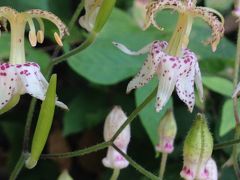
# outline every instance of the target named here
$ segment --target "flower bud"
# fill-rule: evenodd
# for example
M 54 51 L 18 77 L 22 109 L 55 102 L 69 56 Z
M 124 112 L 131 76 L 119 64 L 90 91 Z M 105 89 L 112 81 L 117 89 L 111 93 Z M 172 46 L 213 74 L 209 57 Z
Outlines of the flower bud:
M 144 29 L 145 18 L 146 14 L 146 7 L 149 1 L 150 0 L 134 0 L 134 3 L 132 11 L 134 17 L 141 29 Z
M 26 161 L 25 164 L 28 169 L 31 169 L 35 167 L 43 150 L 47 140 L 51 127 L 54 115 L 55 110 L 56 92 L 57 77 L 54 73 L 50 79 L 50 83 L 47 91 L 45 100 L 42 103 L 37 123 L 32 142 L 31 151 L 30 155 Z
M 207 162 L 207 163 L 204 170 L 204 174 L 205 178 L 207 176 L 206 180 L 217 180 L 218 178 L 218 172 L 216 162 L 215 163 L 214 159 L 210 158 Z
M 70 175 L 68 171 L 69 170 L 63 170 L 58 178 L 58 180 L 73 180 L 73 179 Z
M 173 110 L 168 110 L 168 111 L 160 122 L 158 130 L 159 138 L 159 143 L 156 147 L 156 151 L 164 153 L 171 153 L 174 149 L 174 141 L 177 131 L 177 127 L 173 112 L 171 111 Z
M 212 136 L 208 128 L 208 126 L 205 118 L 202 114 L 198 114 L 185 140 L 183 150 L 184 164 L 183 168 L 180 174 L 183 178 L 187 180 L 202 179 L 206 179 L 208 176 L 205 170 L 206 165 L 211 156 L 213 148 L 213 141 Z
M 109 141 L 121 126 L 127 119 L 127 117 L 120 107 L 119 106 L 115 106 L 111 112 L 110 112 L 105 121 L 104 128 L 104 139 L 105 141 Z M 108 150 L 107 155 L 102 161 L 104 166 L 110 168 L 117 169 L 121 169 L 127 167 L 129 163 L 128 162 L 125 158 L 112 147 L 108 147 Z M 114 141 L 113 143 L 122 151 L 125 153 L 127 152 L 127 148 L 130 141 L 130 125 L 128 125 L 122 131 Z
M 112 10 L 115 4 L 116 0 L 85 0 L 84 5 L 86 13 L 86 14 L 79 19 L 79 21 L 80 25 L 88 31 L 91 32 L 93 31 L 97 33 L 100 31 L 106 22 L 111 13 Z

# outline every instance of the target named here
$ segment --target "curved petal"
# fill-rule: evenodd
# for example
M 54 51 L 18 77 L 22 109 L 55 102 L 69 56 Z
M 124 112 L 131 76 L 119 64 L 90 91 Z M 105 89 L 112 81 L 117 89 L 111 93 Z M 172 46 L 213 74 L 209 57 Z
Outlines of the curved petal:
M 28 63 L 15 65 L 15 68 L 18 75 L 21 80 L 21 84 L 23 91 L 22 89 L 22 94 L 25 93 L 27 93 L 34 97 L 38 99 L 43 100 L 45 99 L 45 94 L 47 90 L 48 86 L 48 83 L 40 71 L 40 67 L 35 63 L 29 62 Z M 57 101 L 56 100 L 56 105 L 57 105 L 62 108 L 68 110 L 67 106 L 61 102 Z
M 171 56 L 165 55 L 161 60 L 161 61 L 157 70 L 157 72 L 159 80 L 158 90 L 157 94 L 156 107 L 156 111 L 159 112 L 167 102 L 171 95 L 174 89 L 179 73 L 180 63 L 179 58 Z
M 179 77 L 178 77 L 176 85 L 176 90 L 179 97 L 188 107 L 189 111 L 192 112 L 195 102 L 194 87 L 195 69 L 195 65 L 197 60 L 195 54 L 187 50 L 185 50 L 183 58 L 181 60 L 181 65 Z
M 203 102 L 203 87 L 201 74 L 198 62 L 196 60 L 195 69 L 195 82 L 198 92 L 200 100 Z
M 129 83 L 127 87 L 127 93 L 128 93 L 133 89 L 135 89 L 143 86 L 148 83 L 149 80 L 151 80 L 154 74 L 155 73 L 161 59 L 161 58 L 166 54 L 162 51 L 166 48 L 167 44 L 165 41 L 155 41 L 152 45 L 150 52 L 147 59 L 142 67 L 140 71 Z
M 6 63 L 2 64 L 0 64 L 0 100 L 0 109 L 1 109 L 6 105 L 7 105 L 10 100 L 13 96 L 14 94 L 17 90 L 17 85 L 16 80 L 17 82 L 17 77 L 15 72 L 15 68 L 11 65 Z
M 180 12 L 184 11 L 184 7 L 181 2 L 182 1 L 176 0 L 170 0 L 172 1 L 166 0 L 159 0 L 161 1 L 157 1 L 153 2 L 147 6 L 146 21 L 144 28 L 145 29 L 147 29 L 152 23 L 157 29 L 162 30 L 163 30 L 163 28 L 157 25 L 157 24 L 154 18 L 155 18 L 155 14 L 160 11 L 164 9 L 172 9 Z
M 210 44 L 211 44 L 213 53 L 216 49 L 219 43 L 221 38 L 223 37 L 224 33 L 224 20 L 220 13 L 210 8 L 202 7 L 195 7 L 197 8 L 193 8 L 188 11 L 191 15 L 202 18 L 202 19 L 208 23 L 208 24 L 212 29 L 212 37 L 205 43 Z M 221 21 L 220 22 L 215 14 L 217 14 L 221 19 Z
M 116 47 L 124 53 L 129 55 L 136 56 L 145 54 L 150 51 L 152 44 L 152 43 L 149 44 L 145 46 L 141 49 L 137 51 L 134 51 L 130 50 L 124 45 L 120 43 L 114 41 L 112 42 L 115 47 Z

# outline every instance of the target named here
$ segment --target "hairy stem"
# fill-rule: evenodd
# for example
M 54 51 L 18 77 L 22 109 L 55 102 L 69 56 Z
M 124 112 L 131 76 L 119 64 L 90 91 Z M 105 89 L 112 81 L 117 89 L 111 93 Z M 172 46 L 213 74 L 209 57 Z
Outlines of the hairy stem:
M 53 59 L 49 65 L 47 69 L 47 73 L 51 72 L 52 68 L 59 63 L 63 62 L 64 61 L 68 58 L 80 52 L 90 46 L 94 41 L 96 37 L 96 34 L 95 33 L 91 33 L 88 37 L 81 45 L 74 49 L 60 56 Z
M 14 169 L 11 174 L 9 180 L 15 180 L 19 174 L 22 169 L 24 165 L 24 161 L 25 159 L 23 153 L 22 153 L 15 167 L 14 168 Z
M 120 169 L 115 169 L 114 168 L 113 173 L 110 179 L 111 180 L 117 180 L 118 178 L 120 173 Z
M 99 143 L 99 144 L 86 148 L 83 149 L 70 152 L 63 153 L 49 154 L 42 154 L 41 157 L 43 159 L 48 159 L 52 158 L 50 159 L 59 158 L 68 158 L 81 156 L 94 152 L 104 149 L 110 145 L 111 145 L 111 142 L 108 141 L 108 142 Z
M 167 161 L 168 154 L 166 153 L 162 153 L 161 163 L 160 167 L 159 176 L 159 180 L 163 180 L 165 170 Z
M 134 119 L 139 113 L 155 96 L 157 92 L 157 88 L 155 88 L 151 94 L 141 103 L 143 104 L 141 104 L 132 112 L 128 118 L 124 123 L 118 130 L 114 135 L 111 140 L 113 142 L 125 127 L 133 121 Z
M 129 163 L 141 173 L 150 179 L 154 180 L 158 180 L 158 177 L 153 174 L 145 169 L 137 163 L 126 154 L 119 149 L 118 147 L 113 144 L 112 143 L 112 147 L 117 151 L 127 160 L 128 160 Z
M 225 142 L 214 145 L 214 150 L 217 150 L 227 148 L 232 146 L 236 144 L 239 144 L 240 143 L 240 139 L 236 139 L 232 140 Z
M 32 98 L 29 109 L 27 116 L 25 127 L 24 133 L 23 146 L 23 152 L 25 153 L 29 152 L 29 144 L 30 134 L 32 121 L 35 108 L 37 100 L 36 98 Z
M 70 33 L 72 29 L 80 14 L 84 6 L 84 1 L 86 0 L 81 0 L 81 1 L 75 11 L 68 25 L 68 29 Z
M 237 51 L 235 63 L 234 78 L 233 83 L 233 87 L 236 88 L 238 82 L 239 74 L 240 55 L 240 22 L 239 25 L 238 30 L 237 47 Z M 238 135 L 240 135 L 238 131 L 240 123 L 240 121 L 238 111 L 238 99 L 236 95 L 234 98 L 233 96 L 233 103 L 234 115 L 236 124 L 235 133 L 235 138 L 239 138 L 240 136 Z M 237 145 L 235 145 L 234 144 L 232 153 L 233 159 L 233 163 L 235 172 L 238 178 L 240 178 L 240 168 L 238 164 L 238 160 L 237 155 L 238 157 Z

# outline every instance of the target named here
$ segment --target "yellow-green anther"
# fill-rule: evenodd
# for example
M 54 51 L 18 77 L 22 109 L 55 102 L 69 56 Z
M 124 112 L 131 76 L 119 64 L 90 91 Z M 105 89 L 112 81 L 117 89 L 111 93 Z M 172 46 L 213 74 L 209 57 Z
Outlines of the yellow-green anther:
M 181 176 L 185 179 L 189 180 L 198 179 L 208 176 L 208 175 L 205 170 L 206 164 L 207 162 L 210 158 L 212 153 L 213 147 L 213 139 L 208 127 L 205 117 L 201 114 L 198 114 L 185 140 L 184 145 L 183 151 L 184 163 L 183 168 L 181 172 Z
M 100 32 L 103 27 L 104 26 L 112 11 L 115 5 L 116 1 L 117 0 L 103 0 L 103 1 L 99 10 L 98 14 L 96 18 L 95 24 L 93 30 L 96 33 Z
M 13 108 L 16 104 L 17 105 L 20 99 L 20 95 L 16 95 L 12 97 L 10 101 L 9 101 L 7 105 L 6 105 L 1 109 L 0 110 L 0 115 L 1 115 Z
M 40 112 L 36 127 L 33 138 L 30 156 L 26 161 L 25 163 L 27 168 L 31 169 L 35 167 L 44 147 L 46 143 L 51 127 L 54 115 L 56 98 L 56 91 L 57 77 L 55 74 L 51 77 L 49 86 L 47 91 L 45 100 L 42 103 Z

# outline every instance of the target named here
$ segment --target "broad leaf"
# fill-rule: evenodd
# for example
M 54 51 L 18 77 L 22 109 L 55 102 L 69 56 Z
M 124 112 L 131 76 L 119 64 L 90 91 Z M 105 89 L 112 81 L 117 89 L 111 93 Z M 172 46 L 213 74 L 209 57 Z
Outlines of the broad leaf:
M 221 120 L 219 133 L 220 137 L 224 136 L 225 135 L 229 132 L 234 128 L 235 128 L 235 121 L 233 107 L 233 102 L 232 100 L 229 100 L 225 101 L 222 112 L 222 115 Z M 240 108 L 240 104 L 238 108 L 239 110 Z
M 203 84 L 208 88 L 213 91 L 221 94 L 225 96 L 231 97 L 233 92 L 233 87 L 232 82 L 226 79 L 220 77 L 210 76 L 208 77 L 206 76 L 202 78 Z

